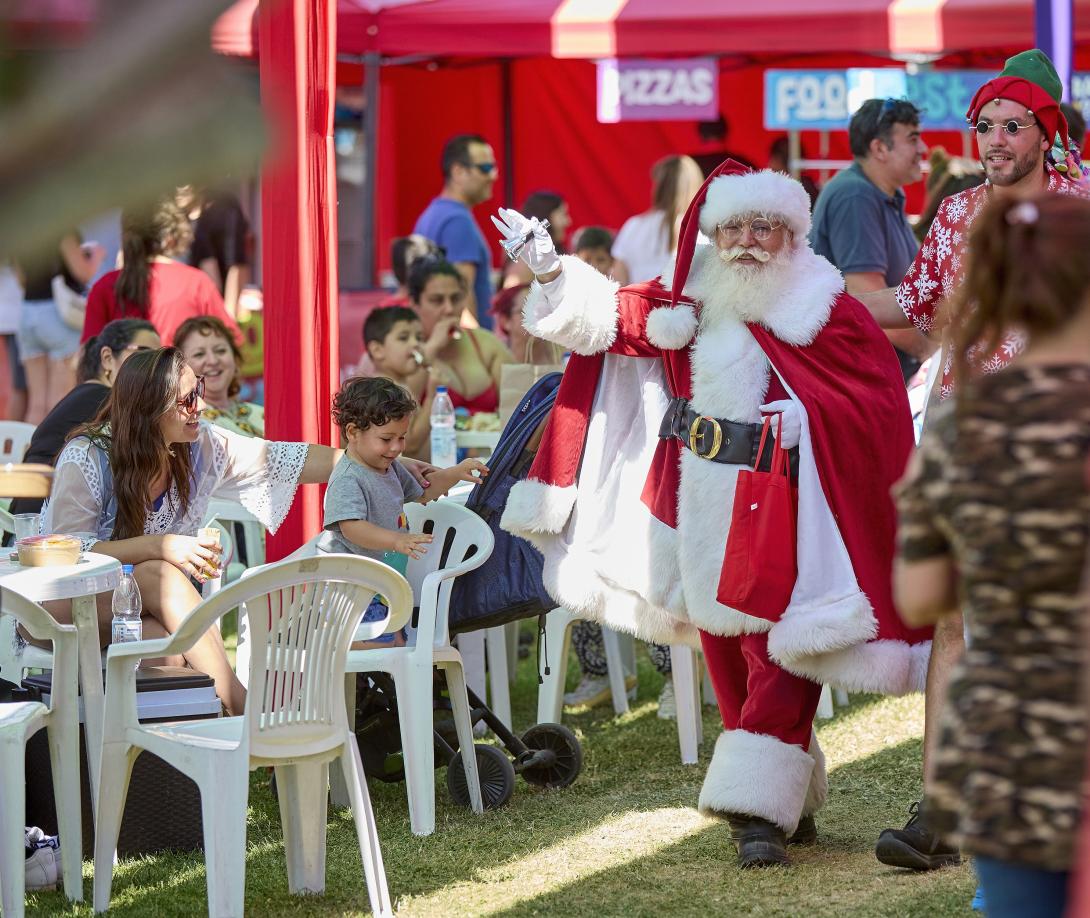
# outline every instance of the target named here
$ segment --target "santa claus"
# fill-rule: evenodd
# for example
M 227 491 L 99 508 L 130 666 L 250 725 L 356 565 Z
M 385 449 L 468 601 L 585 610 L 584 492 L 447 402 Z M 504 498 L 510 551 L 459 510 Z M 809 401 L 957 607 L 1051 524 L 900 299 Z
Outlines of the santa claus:
M 810 200 L 800 183 L 778 172 L 749 172 L 728 160 L 713 173 L 685 215 L 670 290 L 659 281 L 621 288 L 574 257 L 558 257 L 547 231 L 513 211 L 501 210 L 496 224 L 508 239 L 532 235 L 521 255 L 538 278 L 523 310 L 526 329 L 573 352 L 529 477 L 513 489 L 501 525 L 543 552 L 545 585 L 557 602 L 581 615 L 656 642 L 692 642 L 703 649 L 724 724 L 700 794 L 700 809 L 727 816 L 743 867 L 787 863 L 786 843 L 816 838 L 813 815 L 827 796 L 824 761 L 811 727 L 824 681 L 856 690 L 900 693 L 923 688 L 930 633 L 904 628 L 893 607 L 890 580 L 895 524 L 890 488 L 903 471 L 913 440 L 907 399 L 894 351 L 865 308 L 846 293 L 840 273 L 809 248 Z M 797 480 L 796 579 L 787 608 L 771 621 L 722 604 L 718 598 L 738 473 L 754 466 L 763 418 L 771 414 Z M 697 244 L 697 228 L 712 244 Z

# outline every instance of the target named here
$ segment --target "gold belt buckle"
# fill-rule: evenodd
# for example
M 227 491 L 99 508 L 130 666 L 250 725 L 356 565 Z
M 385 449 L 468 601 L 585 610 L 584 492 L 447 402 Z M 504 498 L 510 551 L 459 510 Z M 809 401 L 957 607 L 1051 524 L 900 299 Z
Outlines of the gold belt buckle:
M 715 458 L 721 449 L 723 437 L 721 426 L 715 418 L 698 416 L 691 425 L 689 433 L 689 443 L 691 451 L 701 458 L 710 460 Z M 713 428 L 712 445 L 710 450 L 706 453 L 701 453 L 698 443 L 703 444 L 705 434 L 700 428 L 702 420 L 710 422 Z

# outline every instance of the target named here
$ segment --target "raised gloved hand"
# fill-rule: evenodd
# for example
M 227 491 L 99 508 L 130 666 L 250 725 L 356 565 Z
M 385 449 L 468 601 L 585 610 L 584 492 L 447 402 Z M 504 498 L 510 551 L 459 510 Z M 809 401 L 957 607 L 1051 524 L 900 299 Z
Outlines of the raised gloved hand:
M 800 409 L 792 400 L 786 399 L 761 405 L 759 410 L 764 414 L 780 414 L 780 419 L 772 417 L 771 430 L 774 437 L 778 434 L 780 445 L 786 449 L 792 449 L 800 443 L 802 426 Z
M 552 238 L 547 229 L 541 226 L 537 218 L 527 218 L 514 209 L 499 208 L 498 216 L 492 216 L 491 220 L 506 240 L 525 237 L 531 231 L 534 237 L 522 248 L 519 258 L 524 261 L 534 274 L 539 276 L 548 274 L 560 268 L 561 263 Z

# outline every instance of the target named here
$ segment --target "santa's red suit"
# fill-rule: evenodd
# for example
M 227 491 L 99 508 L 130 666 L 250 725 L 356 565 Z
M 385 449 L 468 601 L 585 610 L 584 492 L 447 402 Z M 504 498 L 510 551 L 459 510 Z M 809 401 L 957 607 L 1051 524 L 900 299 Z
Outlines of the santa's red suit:
M 775 172 L 724 174 L 709 182 L 698 225 L 709 238 L 722 221 L 741 215 L 774 214 L 792 231 L 794 244 L 783 258 L 751 272 L 724 265 L 713 245 L 696 246 L 688 273 L 683 229 L 673 296 L 659 281 L 622 288 L 573 257 L 565 257 L 559 279 L 533 288 L 523 313 L 527 330 L 573 351 L 529 478 L 512 489 L 502 527 L 531 541 L 543 553 L 545 586 L 558 603 L 592 620 L 662 643 L 688 642 L 702 646 L 725 724 L 700 795 L 701 810 L 753 815 L 777 824 L 790 836 L 800 818 L 823 805 L 826 786 L 824 762 L 811 731 L 821 682 L 857 690 L 896 693 L 923 689 L 930 633 L 904 628 L 893 608 L 890 583 L 895 527 L 890 488 L 903 471 L 913 440 L 906 394 L 892 347 L 861 304 L 845 293 L 840 273 L 806 246 L 810 201 L 799 183 Z M 680 396 L 700 415 L 744 423 L 760 422 L 762 403 L 789 398 L 802 414 L 798 467 L 797 579 L 788 608 L 774 624 L 722 605 L 716 599 L 740 466 L 709 461 L 658 432 L 671 400 Z

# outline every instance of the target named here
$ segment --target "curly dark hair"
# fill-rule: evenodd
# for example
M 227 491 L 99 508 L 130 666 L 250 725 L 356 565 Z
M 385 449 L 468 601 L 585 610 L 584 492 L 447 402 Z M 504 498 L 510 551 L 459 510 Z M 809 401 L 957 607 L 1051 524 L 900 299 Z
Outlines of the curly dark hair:
M 384 377 L 363 377 L 357 376 L 347 380 L 333 400 L 332 415 L 343 436 L 347 436 L 347 427 L 351 424 L 362 430 L 375 426 L 381 426 L 395 420 L 399 420 L 413 413 L 419 405 L 405 388 Z

